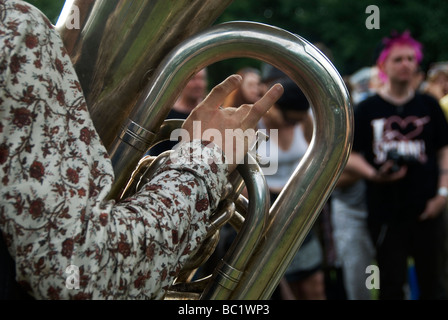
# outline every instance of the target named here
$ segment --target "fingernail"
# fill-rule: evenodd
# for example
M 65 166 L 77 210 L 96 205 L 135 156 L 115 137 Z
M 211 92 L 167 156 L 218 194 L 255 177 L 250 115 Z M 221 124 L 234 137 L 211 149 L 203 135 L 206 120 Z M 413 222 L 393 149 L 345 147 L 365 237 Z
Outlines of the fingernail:
M 275 88 L 277 92 L 282 93 L 283 93 L 284 89 L 282 85 L 280 84 L 276 84 Z
M 233 76 L 239 80 L 237 81 L 242 81 L 243 79 L 241 75 L 236 74 Z

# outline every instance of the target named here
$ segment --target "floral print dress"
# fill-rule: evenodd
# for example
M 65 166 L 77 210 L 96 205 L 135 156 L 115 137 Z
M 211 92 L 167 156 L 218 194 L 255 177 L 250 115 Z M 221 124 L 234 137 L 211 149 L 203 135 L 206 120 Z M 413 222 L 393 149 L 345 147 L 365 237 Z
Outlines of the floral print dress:
M 39 11 L 25 2 L 13 0 L 0 0 L 0 224 L 2 236 L 15 263 L 16 281 L 36 299 L 161 299 L 190 254 L 201 244 L 206 233 L 210 214 L 216 207 L 227 180 L 227 166 L 216 165 L 218 153 L 222 159 L 221 150 L 200 141 L 194 141 L 181 147 L 187 154 L 199 150 L 205 161 L 183 164 L 170 161 L 160 168 L 155 177 L 138 194 L 120 203 L 105 201 L 114 179 L 113 170 L 107 153 L 91 121 L 81 87 L 58 33 Z M 67 271 L 68 266 L 78 266 L 80 288 L 72 290 L 67 286 Z

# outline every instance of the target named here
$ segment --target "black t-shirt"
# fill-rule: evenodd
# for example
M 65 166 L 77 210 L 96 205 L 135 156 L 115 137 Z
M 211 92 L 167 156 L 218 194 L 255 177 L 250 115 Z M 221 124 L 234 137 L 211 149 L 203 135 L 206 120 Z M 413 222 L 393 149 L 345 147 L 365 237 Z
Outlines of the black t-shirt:
M 353 150 L 361 153 L 370 164 L 377 168 L 386 162 L 390 151 L 397 151 L 408 164 L 408 172 L 405 178 L 397 182 L 386 184 L 368 183 L 367 196 L 369 211 L 369 217 L 384 220 L 390 221 L 396 218 L 401 219 L 405 217 L 414 218 L 422 213 L 426 204 L 427 200 L 435 196 L 437 190 L 439 173 L 437 153 L 440 149 L 448 144 L 448 125 L 445 117 L 437 101 L 428 95 L 416 94 L 414 98 L 402 106 L 393 105 L 377 95 L 371 97 L 360 103 L 355 110 L 355 133 Z

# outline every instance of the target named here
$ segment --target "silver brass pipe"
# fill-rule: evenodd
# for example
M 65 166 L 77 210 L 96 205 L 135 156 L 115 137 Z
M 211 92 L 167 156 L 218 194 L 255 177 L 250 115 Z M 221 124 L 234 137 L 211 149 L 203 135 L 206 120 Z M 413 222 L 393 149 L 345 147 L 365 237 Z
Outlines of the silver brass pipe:
M 199 33 L 216 19 L 233 0 L 191 0 L 187 1 L 153 0 L 75 0 L 75 5 L 81 9 L 81 29 L 68 30 L 63 27 L 60 31 L 80 79 L 95 126 L 111 157 L 117 180 L 109 197 L 117 199 L 141 159 L 156 138 L 164 120 L 179 94 L 193 75 L 210 64 L 230 58 L 247 57 L 262 60 L 285 72 L 303 91 L 312 105 L 315 129 L 312 142 L 307 153 L 270 211 L 269 218 L 261 232 L 249 233 L 244 243 L 257 245 L 235 248 L 235 256 L 230 257 L 231 263 L 226 264 L 224 272 L 230 278 L 238 278 L 233 291 L 223 293 L 218 290 L 203 297 L 239 299 L 265 299 L 269 298 L 317 217 L 332 191 L 344 167 L 351 149 L 353 134 L 353 118 L 347 90 L 338 72 L 322 53 L 302 38 L 281 29 L 257 23 L 236 22 L 219 25 Z M 245 266 L 238 264 L 242 261 L 246 261 Z M 183 38 L 188 40 L 178 45 Z
M 243 22 L 235 22 L 219 25 L 195 36 L 179 46 L 165 60 L 157 72 L 157 76 L 150 84 L 143 99 L 137 104 L 138 108 L 132 113 L 130 120 L 139 122 L 139 126 L 147 128 L 148 132 L 159 128 L 179 92 L 194 73 L 217 61 L 237 57 L 250 57 L 267 62 L 283 71 L 298 84 L 310 102 L 314 116 L 314 135 L 308 151 L 284 191 L 279 197 L 271 210 L 271 219 L 264 235 L 270 239 L 258 249 L 244 274 L 239 286 L 231 297 L 235 299 L 258 299 L 269 298 L 317 217 L 333 189 L 345 165 L 351 150 L 353 135 L 353 116 L 349 101 L 349 94 L 339 73 L 324 55 L 312 45 L 302 38 L 281 29 L 257 23 Z M 128 176 L 125 172 L 132 171 L 141 156 L 132 146 L 117 139 L 114 144 L 112 159 L 116 171 Z M 155 119 L 152 114 L 159 114 Z
M 350 126 L 347 90 L 340 76 L 328 60 L 321 53 L 305 40 L 284 30 L 263 24 L 247 22 L 233 22 L 216 26 L 191 38 L 177 47 L 163 62 L 159 69 L 155 72 L 156 76 L 149 84 L 145 92 L 128 120 L 129 125 L 124 128 L 119 138 L 114 141 L 110 152 L 118 186 L 125 184 L 119 182 L 128 178 L 142 156 L 142 142 L 151 143 L 152 132 L 157 132 L 167 115 L 176 98 L 191 76 L 203 68 L 218 61 L 238 57 L 250 57 L 267 62 L 282 70 L 294 80 L 305 93 L 313 106 L 313 110 L 318 131 L 313 134 L 327 143 L 337 140 L 338 144 L 343 143 L 344 149 L 349 146 L 346 128 Z M 319 128 L 319 122 L 325 123 L 325 128 Z M 344 156 L 339 155 L 338 163 L 343 160 Z M 331 158 L 338 157 L 336 152 Z M 327 160 L 327 154 L 321 160 Z M 118 192 L 112 191 L 112 196 Z M 333 150 L 330 146 L 327 150 Z M 141 128 L 145 128 L 143 133 Z
M 269 193 L 265 178 L 259 166 L 250 155 L 247 156 L 253 159 L 247 162 L 238 166 L 238 171 L 243 179 L 248 190 L 249 198 L 249 208 L 242 227 L 239 231 L 236 238 L 220 263 L 217 267 L 209 284 L 204 291 L 201 299 L 208 300 L 215 299 L 222 300 L 229 299 L 233 292 L 234 288 L 238 285 L 248 263 L 255 249 L 262 240 L 262 235 L 268 219 L 270 203 Z
M 108 151 L 120 128 L 128 117 L 135 104 L 155 70 L 170 51 L 182 41 L 212 25 L 233 0 L 75 0 L 73 4 L 80 12 L 80 28 L 68 28 L 63 20 L 58 30 L 71 57 L 83 89 L 92 119 L 101 138 Z

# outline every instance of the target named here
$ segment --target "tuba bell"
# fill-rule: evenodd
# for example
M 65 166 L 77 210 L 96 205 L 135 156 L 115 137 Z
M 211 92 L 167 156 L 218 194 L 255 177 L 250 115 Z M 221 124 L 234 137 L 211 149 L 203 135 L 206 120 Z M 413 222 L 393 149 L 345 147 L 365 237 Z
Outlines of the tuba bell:
M 233 0 L 144 0 L 140 1 L 120 0 L 75 0 L 72 8 L 80 11 L 80 29 L 69 29 L 64 22 L 59 30 L 80 79 L 95 126 L 111 157 L 117 179 L 109 198 L 118 199 L 147 151 L 161 136 L 166 136 L 167 128 L 177 126 L 163 122 L 182 89 L 196 72 L 216 62 L 230 58 L 247 57 L 266 62 L 283 71 L 301 88 L 310 102 L 314 116 L 314 135 L 308 151 L 273 206 L 269 208 L 269 195 L 264 177 L 258 164 L 240 165 L 236 174 L 232 179 L 233 191 L 229 191 L 221 209 L 222 214 L 217 215 L 212 224 L 217 227 L 204 245 L 213 249 L 221 224 L 230 223 L 238 230 L 238 235 L 229 251 L 210 277 L 193 282 L 187 271 L 173 285 L 172 298 L 217 299 L 269 299 L 329 197 L 348 159 L 353 139 L 353 117 L 347 90 L 341 77 L 333 65 L 318 49 L 301 37 L 275 27 L 259 23 L 239 21 L 210 26 Z M 248 200 L 239 194 L 244 184 L 249 190 Z

